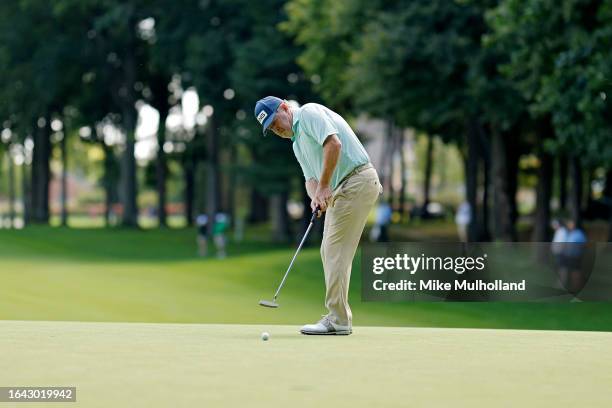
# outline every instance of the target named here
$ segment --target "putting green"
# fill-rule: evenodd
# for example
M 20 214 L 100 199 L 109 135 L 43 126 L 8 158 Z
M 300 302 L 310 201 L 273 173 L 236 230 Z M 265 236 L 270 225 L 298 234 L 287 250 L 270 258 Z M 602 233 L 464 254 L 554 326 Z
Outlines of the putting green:
M 312 337 L 299 335 L 295 326 L 53 322 L 0 321 L 0 386 L 77 386 L 77 403 L 53 404 L 54 407 L 134 407 L 321 406 L 520 406 L 610 406 L 612 377 L 612 333 L 589 332 L 357 327 L 353 336 Z M 259 338 L 262 331 L 269 331 L 272 337 L 266 343 Z M 38 406 L 42 404 L 20 403 L 17 407 Z

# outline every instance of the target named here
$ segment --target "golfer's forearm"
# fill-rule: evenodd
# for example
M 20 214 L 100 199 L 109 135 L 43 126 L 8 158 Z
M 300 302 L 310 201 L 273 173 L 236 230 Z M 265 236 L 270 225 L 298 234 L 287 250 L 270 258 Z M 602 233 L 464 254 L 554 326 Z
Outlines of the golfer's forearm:
M 316 179 L 312 178 L 308 180 L 307 180 L 305 184 L 307 193 L 311 200 L 313 200 L 318 186 L 318 183 Z
M 331 177 L 337 165 L 340 154 L 342 144 L 336 135 L 330 135 L 326 141 L 323 146 L 323 165 L 322 172 L 320 177 L 319 184 L 324 187 L 329 187 L 330 183 Z

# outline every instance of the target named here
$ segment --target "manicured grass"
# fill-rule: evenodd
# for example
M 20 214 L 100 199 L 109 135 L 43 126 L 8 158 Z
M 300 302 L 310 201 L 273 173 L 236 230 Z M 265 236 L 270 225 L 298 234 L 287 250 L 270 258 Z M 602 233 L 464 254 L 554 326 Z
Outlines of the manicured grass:
M 253 325 L 163 324 L 0 321 L 0 384 L 5 386 L 48 385 L 77 387 L 77 403 L 65 403 L 60 406 L 105 407 L 312 407 L 315 401 L 324 401 L 323 405 L 341 407 L 492 407 L 564 406 L 610 407 L 609 387 L 612 382 L 612 361 L 606 357 L 612 353 L 612 333 L 376 327 L 358 327 L 352 336 L 301 336 L 293 326 Z M 260 341 L 260 333 L 265 330 L 271 333 L 270 341 Z
M 251 324 L 261 323 L 298 325 L 316 320 L 323 311 L 324 286 L 318 248 L 306 248 L 299 257 L 280 298 L 281 308 L 272 310 L 257 306 L 258 300 L 271 298 L 294 251 L 293 247 L 260 241 L 267 234 L 260 230 L 249 231 L 246 242 L 229 245 L 229 258 L 222 260 L 211 258 L 201 259 L 196 256 L 195 233 L 192 229 L 146 230 L 98 229 L 73 229 L 42 227 L 30 227 L 19 231 L 0 230 L 0 320 L 67 320 L 124 322 L 222 323 Z M 541 304 L 529 303 L 369 303 L 360 301 L 360 283 L 359 268 L 357 263 L 352 270 L 351 297 L 355 325 L 547 329 L 612 331 L 612 303 Z

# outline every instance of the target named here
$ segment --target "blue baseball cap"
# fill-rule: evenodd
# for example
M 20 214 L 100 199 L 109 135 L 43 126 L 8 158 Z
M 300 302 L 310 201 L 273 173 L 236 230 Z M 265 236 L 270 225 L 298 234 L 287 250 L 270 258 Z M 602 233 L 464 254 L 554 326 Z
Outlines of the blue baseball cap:
M 283 101 L 283 100 L 277 97 L 273 96 L 266 96 L 258 101 L 256 104 L 254 114 L 258 122 L 262 125 L 263 129 L 263 135 L 266 136 L 266 132 L 269 126 L 272 122 L 276 114 L 278 108 Z

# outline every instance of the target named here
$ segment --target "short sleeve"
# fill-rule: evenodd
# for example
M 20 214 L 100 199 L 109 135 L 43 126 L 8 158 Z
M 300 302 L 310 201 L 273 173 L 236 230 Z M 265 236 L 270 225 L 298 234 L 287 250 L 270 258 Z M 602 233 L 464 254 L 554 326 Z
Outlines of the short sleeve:
M 308 179 L 316 178 L 312 171 L 308 166 L 303 156 L 294 145 L 294 146 L 293 150 L 297 160 L 301 167 L 305 180 L 306 181 L 310 180 Z
M 310 179 L 316 179 L 316 178 L 307 167 L 307 166 L 303 164 L 300 161 L 300 165 L 304 175 L 305 181 L 307 181 Z
M 333 134 L 338 134 L 338 129 L 322 108 L 315 105 L 305 106 L 302 115 L 302 122 L 306 133 L 314 139 L 318 145 L 323 145 L 327 137 Z

